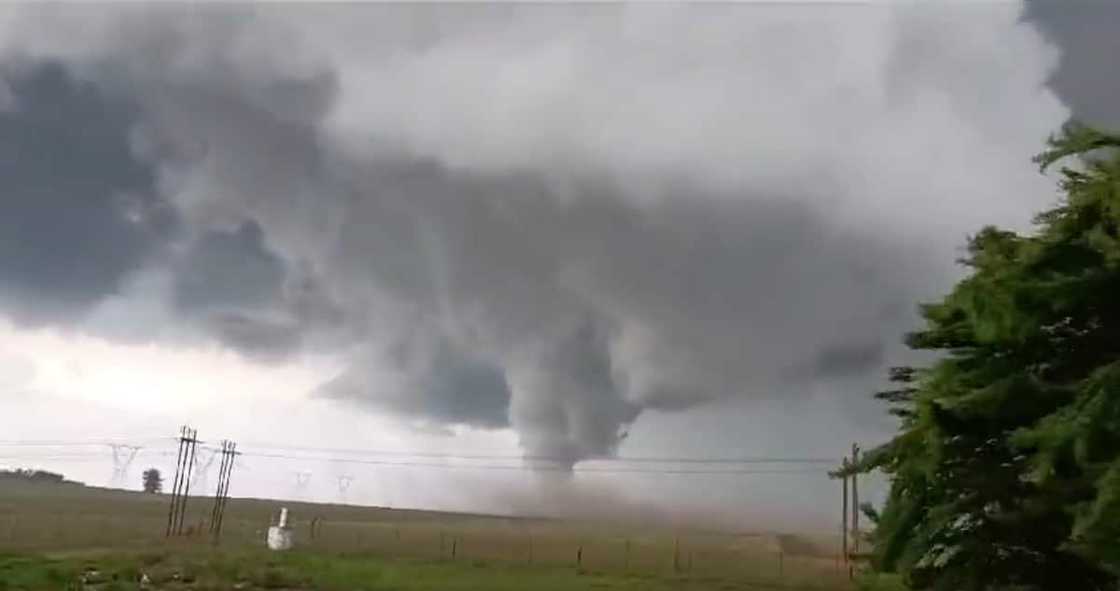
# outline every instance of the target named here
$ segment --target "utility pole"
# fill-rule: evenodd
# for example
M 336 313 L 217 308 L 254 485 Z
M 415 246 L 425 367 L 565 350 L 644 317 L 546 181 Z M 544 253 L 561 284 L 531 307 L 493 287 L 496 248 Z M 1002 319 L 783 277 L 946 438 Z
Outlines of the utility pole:
M 851 503 L 852 541 L 852 550 L 853 554 L 859 554 L 860 536 L 859 520 L 860 510 L 858 490 L 858 477 L 855 469 L 859 463 L 859 457 L 860 449 L 858 445 L 853 442 L 852 449 L 852 456 L 851 493 L 852 499 Z
M 171 496 L 171 504 L 169 509 L 167 525 L 165 536 L 178 535 L 182 534 L 182 526 L 189 494 L 191 475 L 195 458 L 196 446 L 198 442 L 196 429 L 192 429 L 187 426 L 182 426 L 180 432 L 177 461 Z
M 842 470 L 843 474 L 842 479 L 842 523 L 841 534 L 842 555 L 844 563 L 847 564 L 849 560 L 848 541 L 849 534 L 848 527 L 848 506 L 849 502 L 848 495 L 848 478 L 847 473 L 849 466 L 849 462 L 847 458 L 842 459 Z
M 219 479 L 215 494 L 214 503 L 212 510 L 209 529 L 214 545 L 218 544 L 220 540 L 221 530 L 224 519 L 224 513 L 229 497 L 230 478 L 238 453 L 236 449 L 236 443 L 223 439 L 220 450 L 221 460 L 219 468 Z
M 187 503 L 189 499 L 191 481 L 196 458 L 197 438 L 197 430 L 191 430 L 189 438 L 187 442 L 188 447 L 185 456 L 185 474 L 182 481 L 183 487 L 177 523 L 177 534 L 182 535 L 183 525 Z
M 165 537 L 169 537 L 172 531 L 173 521 L 177 506 L 177 500 L 183 453 L 185 431 L 186 427 L 181 427 L 178 443 L 177 461 L 171 491 L 171 504 L 169 510 L 166 528 Z
M 224 440 L 221 443 L 220 453 L 221 459 L 219 465 L 218 478 L 218 482 L 216 487 L 214 501 L 209 522 L 209 531 L 214 539 L 214 543 L 217 543 L 219 536 L 217 532 L 218 528 L 218 515 L 221 505 L 222 494 L 227 472 L 230 462 L 228 451 L 228 441 Z

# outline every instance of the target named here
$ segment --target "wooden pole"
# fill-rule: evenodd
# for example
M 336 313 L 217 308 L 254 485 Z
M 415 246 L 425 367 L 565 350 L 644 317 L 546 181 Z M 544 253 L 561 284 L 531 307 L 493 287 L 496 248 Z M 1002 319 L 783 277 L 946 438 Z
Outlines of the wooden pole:
M 176 534 L 181 536 L 182 532 L 186 509 L 189 498 L 190 482 L 194 467 L 197 438 L 197 429 L 192 429 L 187 432 L 188 440 L 184 460 L 184 477 L 182 480 L 182 492 L 180 496 L 180 503 L 179 512 L 176 525 Z
M 224 512 L 229 499 L 229 492 L 230 480 L 237 454 L 236 449 L 236 443 L 229 442 L 226 450 L 229 458 L 226 467 L 225 477 L 220 489 L 220 493 L 215 534 L 215 540 L 219 539 L 224 519 Z
M 216 531 L 218 519 L 218 513 L 220 504 L 221 494 L 224 482 L 228 457 L 227 449 L 228 445 L 228 441 L 222 440 L 220 450 L 221 458 L 219 463 L 217 484 L 215 490 L 214 504 L 212 508 L 209 529 L 212 534 Z
M 169 510 L 165 537 L 171 536 L 175 516 L 177 512 L 177 499 L 180 475 L 180 470 L 182 462 L 185 431 L 186 427 L 181 427 L 178 449 L 176 468 L 171 491 L 171 502 Z
M 679 572 L 680 568 L 679 562 L 680 556 L 679 549 L 679 535 L 674 540 L 673 568 L 674 572 Z
M 848 481 L 847 470 L 849 466 L 848 458 L 844 458 L 842 462 L 842 468 L 844 472 L 842 479 L 842 534 L 841 538 L 842 554 L 845 565 L 849 561 L 848 540 L 849 533 L 848 528 Z
M 851 520 L 852 524 L 852 550 L 853 554 L 857 554 L 859 550 L 860 535 L 859 522 L 860 511 L 858 489 L 858 481 L 857 474 L 853 472 L 851 478 L 851 494 L 852 498 L 851 502 L 852 516 Z M 853 443 L 852 448 L 852 462 L 853 468 L 858 465 L 860 449 L 858 445 Z

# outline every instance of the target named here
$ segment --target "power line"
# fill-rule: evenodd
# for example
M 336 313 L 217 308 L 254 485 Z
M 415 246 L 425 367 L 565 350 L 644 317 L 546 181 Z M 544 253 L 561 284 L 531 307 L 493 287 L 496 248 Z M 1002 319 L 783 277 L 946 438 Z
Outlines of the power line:
M 560 463 L 570 463 L 573 459 L 558 456 L 497 454 L 461 454 L 434 452 L 416 452 L 391 450 L 316 447 L 296 446 L 261 443 L 249 443 L 248 446 L 264 449 L 355 455 L 410 457 L 437 459 L 470 460 L 518 460 Z M 665 463 L 688 464 L 820 464 L 835 465 L 835 458 L 812 457 L 780 457 L 758 456 L 700 458 L 696 457 L 650 456 L 627 456 L 625 457 L 606 457 L 588 458 L 584 461 L 591 461 L 609 463 Z
M 56 461 L 63 461 L 69 463 L 104 463 L 111 460 L 102 453 L 97 455 L 50 455 L 28 456 L 0 456 L 0 461 L 17 462 Z
M 444 469 L 458 469 L 573 472 L 688 474 L 804 474 L 820 473 L 823 469 L 704 468 L 710 466 L 808 465 L 835 466 L 835 460 L 830 458 L 755 456 L 733 457 L 714 457 L 636 456 L 591 458 L 585 461 L 607 465 L 570 468 L 571 458 L 541 455 L 475 454 L 283 445 L 258 442 L 251 444 L 250 450 L 238 453 L 245 457 L 407 467 L 424 467 Z M 53 447 L 105 445 L 104 441 L 57 441 L 0 443 L 0 446 L 11 445 Z M 628 468 L 627 464 L 693 465 L 699 468 L 641 467 Z M 448 463 L 452 461 L 459 462 L 493 461 L 508 462 L 529 462 L 521 465 L 496 464 Z M 220 451 L 215 447 L 202 445 L 200 440 L 199 448 L 213 452 Z M 394 458 L 400 460 L 368 459 L 368 456 Z M 279 450 L 279 452 L 251 451 L 252 447 L 262 450 Z M 171 455 L 170 451 L 154 451 L 158 455 Z M 62 458 L 58 456 L 33 456 L 44 459 Z M 26 457 L 21 456 L 0 456 L 0 459 Z M 283 452 L 308 452 L 316 455 L 287 453 Z M 416 461 L 411 458 L 442 461 Z M 150 452 L 147 448 L 140 453 Z M 72 457 L 79 454 L 65 454 Z M 359 457 L 339 457 L 349 455 Z
M 89 447 L 111 445 L 128 445 L 147 444 L 162 441 L 166 441 L 170 438 L 161 437 L 157 438 L 136 439 L 122 438 L 91 439 L 79 440 L 0 440 L 0 447 L 74 447 L 85 446 Z
M 319 461 L 333 463 L 368 465 L 387 467 L 447 469 L 456 470 L 483 470 L 541 472 L 559 472 L 627 474 L 712 475 L 780 475 L 784 474 L 797 475 L 827 474 L 827 470 L 823 468 L 802 468 L 780 469 L 756 468 L 732 469 L 689 469 L 606 467 L 577 467 L 570 470 L 566 466 L 547 465 L 454 464 L 427 462 L 376 460 L 317 456 L 304 456 L 247 452 L 238 452 L 245 457 L 265 459 Z M 0 460 L 47 460 L 80 462 L 105 461 L 104 454 L 72 454 L 68 455 L 0 456 Z M 174 454 L 170 452 L 158 452 L 158 456 L 166 457 Z
M 713 475 L 776 474 L 828 474 L 826 469 L 790 469 L 786 470 L 774 469 L 680 469 L 636 468 L 600 468 L 592 467 L 578 468 L 550 465 L 539 466 L 527 465 L 477 464 L 454 464 L 426 462 L 373 460 L 366 459 L 319 456 L 301 456 L 285 454 L 250 452 L 242 452 L 243 456 L 250 458 L 323 461 L 333 463 L 372 465 L 390 467 L 418 467 L 444 469 L 497 470 L 540 472 L 613 473 L 655 474 L 709 474 Z
M 8 454 L 0 455 L 0 460 L 26 460 L 47 459 L 52 460 L 75 459 L 86 459 L 104 461 L 110 459 L 104 453 L 88 452 L 51 452 L 53 453 L 30 454 Z M 168 456 L 171 452 L 166 451 L 146 450 L 141 450 L 136 454 L 139 456 Z

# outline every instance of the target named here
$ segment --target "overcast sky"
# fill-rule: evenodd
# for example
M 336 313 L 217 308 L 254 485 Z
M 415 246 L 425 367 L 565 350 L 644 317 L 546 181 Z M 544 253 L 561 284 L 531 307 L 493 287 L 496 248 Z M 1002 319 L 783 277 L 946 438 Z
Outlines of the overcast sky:
M 144 465 L 174 466 L 161 452 L 182 422 L 196 425 L 203 439 L 236 438 L 248 451 L 272 444 L 444 453 L 545 456 L 578 470 L 572 481 L 518 471 L 363 465 L 245 456 L 233 494 L 338 498 L 337 477 L 351 476 L 350 501 L 494 511 L 537 511 L 561 489 L 657 507 L 740 516 L 784 513 L 830 524 L 835 486 L 818 474 L 712 476 L 591 472 L 612 455 L 840 457 L 852 441 L 881 442 L 895 426 L 870 397 L 888 366 L 912 360 L 898 342 L 915 324 L 915 305 L 950 288 L 964 239 L 987 223 L 1026 230 L 1033 212 L 1056 201 L 1055 187 L 1029 160 L 1071 114 L 1104 127 L 1120 124 L 1120 85 L 1113 75 L 1120 17 L 1108 3 L 1027 3 L 880 4 L 777 3 L 725 5 L 6 6 L 0 19 L 0 435 L 3 441 L 124 439 L 144 443 L 128 484 Z M 101 485 L 112 474 L 106 448 L 67 458 L 58 449 L 0 447 L 0 465 L 44 465 Z

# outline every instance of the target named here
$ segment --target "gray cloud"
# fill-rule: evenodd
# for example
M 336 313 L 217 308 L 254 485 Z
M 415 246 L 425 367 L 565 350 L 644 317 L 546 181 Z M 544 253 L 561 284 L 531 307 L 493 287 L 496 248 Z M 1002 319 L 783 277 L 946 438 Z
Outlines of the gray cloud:
M 318 395 L 328 398 L 368 404 L 423 420 L 451 424 L 463 424 L 487 428 L 509 427 L 510 388 L 501 368 L 470 357 L 466 352 L 454 349 L 445 342 L 435 346 L 414 341 L 399 343 L 388 357 L 395 374 L 403 377 L 403 383 L 394 384 L 389 377 L 364 371 L 362 363 L 355 363 L 348 371 L 322 386 Z M 368 360 L 371 364 L 384 367 L 385 360 L 374 355 Z
M 1120 22 L 1120 3 L 1107 0 L 1077 0 L 1065 2 L 1054 0 L 1026 0 L 1024 18 L 1037 25 L 1047 38 L 1056 44 L 1062 51 L 1059 67 L 1055 69 L 1049 81 L 1055 91 L 1070 108 L 1074 117 L 1088 124 L 1120 131 L 1120 80 L 1115 74 L 1115 56 L 1120 55 L 1120 40 L 1116 23 Z
M 227 312 L 214 314 L 203 318 L 203 324 L 224 343 L 259 361 L 280 361 L 299 348 L 301 339 L 299 327 L 282 321 L 258 318 L 244 313 Z
M 957 273 L 951 263 L 964 236 L 986 222 L 1024 226 L 1034 206 L 1050 202 L 1051 188 L 1028 159 L 1065 113 L 1042 86 L 1055 55 L 1009 6 L 967 9 L 736 7 L 400 7 L 168 8 L 28 9 L 9 19 L 8 54 L 62 62 L 105 93 L 137 104 L 132 148 L 155 171 L 159 195 L 173 205 L 185 229 L 175 251 L 142 271 L 169 275 L 169 287 L 135 291 L 138 298 L 171 300 L 170 322 L 198 323 L 232 347 L 271 361 L 297 350 L 330 351 L 345 367 L 318 394 L 437 422 L 515 428 L 526 451 L 576 460 L 612 453 L 630 424 L 645 410 L 680 410 L 718 399 L 785 399 L 825 379 L 855 385 L 849 394 L 861 397 L 887 361 L 901 354 L 893 339 L 913 322 L 913 303 L 944 288 Z
M 152 169 L 132 156 L 128 134 L 137 114 L 130 105 L 109 98 L 96 86 L 73 78 L 62 65 L 49 63 L 35 66 L 12 65 L 3 75 L 13 102 L 10 109 L 0 110 L 0 177 L 3 181 L 0 215 L 0 299 L 19 321 L 38 324 L 63 319 L 74 320 L 100 299 L 117 291 L 123 276 L 139 267 L 160 247 L 174 222 L 173 214 L 157 196 Z
M 233 231 L 209 231 L 201 235 L 185 254 L 176 261 L 174 299 L 177 306 L 188 312 L 203 312 L 231 307 L 251 309 L 269 307 L 280 292 L 285 278 L 285 269 L 282 261 L 264 248 L 260 226 L 252 222 L 246 222 Z
M 870 370 L 876 370 L 882 367 L 884 360 L 886 347 L 884 343 L 879 341 L 867 343 L 855 343 L 826 347 L 821 349 L 815 361 L 814 370 L 815 375 L 822 377 L 834 377 L 864 374 Z
M 265 247 L 261 227 L 253 221 L 247 221 L 230 230 L 208 230 L 202 233 L 170 263 L 172 281 L 171 298 L 177 313 L 186 319 L 196 322 L 234 348 L 260 360 L 273 361 L 282 360 L 301 345 L 301 328 L 298 321 L 290 311 L 284 297 L 288 274 L 285 263 Z

